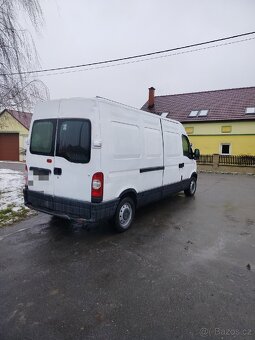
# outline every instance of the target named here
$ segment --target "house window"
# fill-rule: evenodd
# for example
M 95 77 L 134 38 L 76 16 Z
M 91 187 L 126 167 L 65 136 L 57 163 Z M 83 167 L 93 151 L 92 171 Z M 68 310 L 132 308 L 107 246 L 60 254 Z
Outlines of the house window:
M 221 144 L 220 149 L 220 153 L 223 155 L 230 155 L 230 146 L 232 145 L 228 144 Z
M 206 116 L 208 115 L 208 111 L 210 110 L 194 110 L 189 113 L 189 117 Z
M 192 111 L 189 113 L 189 117 L 196 117 L 197 116 L 199 111 Z
M 194 132 L 194 127 L 186 127 L 185 129 L 187 134 L 193 134 Z
M 244 113 L 249 114 L 255 114 L 255 107 L 247 107 L 246 110 L 246 112 Z
M 208 114 L 208 110 L 200 110 L 198 114 L 198 116 L 207 116 Z
M 232 127 L 230 126 L 222 126 L 221 128 L 221 132 L 224 133 L 230 133 L 232 131 Z

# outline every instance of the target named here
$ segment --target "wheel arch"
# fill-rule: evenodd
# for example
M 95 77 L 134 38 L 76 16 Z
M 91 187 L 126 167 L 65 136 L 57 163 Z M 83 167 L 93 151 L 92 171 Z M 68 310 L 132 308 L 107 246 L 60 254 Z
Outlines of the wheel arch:
M 124 192 L 123 190 L 119 196 L 119 198 L 120 200 L 124 198 L 125 197 L 129 197 L 133 199 L 136 207 L 137 205 L 137 193 L 135 189 L 129 188 L 127 189 L 124 190 Z
M 197 181 L 198 176 L 197 173 L 198 172 L 193 172 L 190 177 L 191 179 L 191 177 L 195 177 Z

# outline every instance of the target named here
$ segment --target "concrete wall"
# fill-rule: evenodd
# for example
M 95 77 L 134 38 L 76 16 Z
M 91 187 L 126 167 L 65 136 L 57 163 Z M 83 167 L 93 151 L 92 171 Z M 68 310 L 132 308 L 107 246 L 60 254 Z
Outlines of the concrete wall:
M 6 111 L 0 116 L 0 133 L 9 133 L 7 132 L 14 133 L 18 133 L 19 135 L 19 146 L 20 150 L 25 148 L 26 146 L 25 145 L 26 139 L 28 136 L 28 130 L 21 124 L 15 119 Z M 18 160 L 23 161 L 25 158 L 21 153 Z
M 217 154 L 221 152 L 221 144 L 230 144 L 230 155 L 255 155 L 255 118 L 254 121 L 228 122 L 224 122 L 196 123 L 194 122 L 189 124 L 185 123 L 183 124 L 189 136 L 189 138 L 194 148 L 200 149 L 201 154 Z M 228 127 L 229 132 L 223 132 L 225 127 Z

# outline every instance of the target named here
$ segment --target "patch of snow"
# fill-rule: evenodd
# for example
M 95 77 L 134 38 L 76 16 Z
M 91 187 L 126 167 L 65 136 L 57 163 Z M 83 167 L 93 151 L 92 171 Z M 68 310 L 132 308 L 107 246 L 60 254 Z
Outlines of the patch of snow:
M 18 207 L 14 207 L 13 206 L 12 211 L 17 212 L 22 209 L 21 208 L 19 205 Z
M 22 189 L 23 191 L 24 185 L 24 174 L 21 172 L 8 169 L 0 169 L 0 210 L 5 210 L 8 206 L 12 206 L 14 211 L 16 211 L 23 207 L 24 207 L 23 194 Z

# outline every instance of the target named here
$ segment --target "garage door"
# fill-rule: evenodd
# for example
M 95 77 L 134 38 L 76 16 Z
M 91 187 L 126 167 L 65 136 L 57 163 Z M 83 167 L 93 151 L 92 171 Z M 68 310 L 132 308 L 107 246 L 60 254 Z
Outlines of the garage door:
M 11 133 L 0 133 L 0 160 L 15 161 L 19 161 L 19 134 Z

